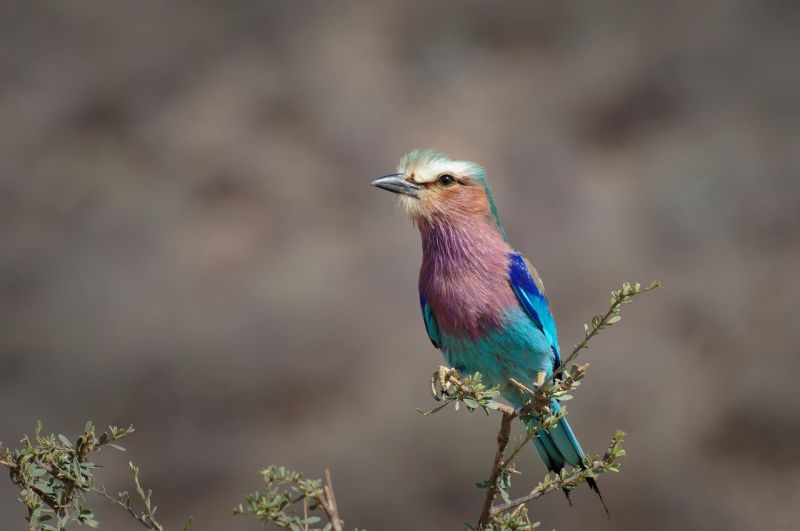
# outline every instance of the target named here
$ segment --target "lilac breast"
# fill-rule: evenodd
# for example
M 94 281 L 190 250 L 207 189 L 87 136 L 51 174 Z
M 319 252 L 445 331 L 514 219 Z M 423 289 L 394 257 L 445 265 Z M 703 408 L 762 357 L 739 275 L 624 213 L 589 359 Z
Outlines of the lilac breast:
M 513 251 L 494 228 L 481 220 L 475 221 L 467 218 L 458 220 L 432 221 L 420 224 L 423 246 L 423 260 L 420 273 L 419 288 L 434 314 L 440 330 L 450 335 L 478 340 L 487 333 L 502 327 L 505 310 L 518 303 L 508 282 L 508 254 Z

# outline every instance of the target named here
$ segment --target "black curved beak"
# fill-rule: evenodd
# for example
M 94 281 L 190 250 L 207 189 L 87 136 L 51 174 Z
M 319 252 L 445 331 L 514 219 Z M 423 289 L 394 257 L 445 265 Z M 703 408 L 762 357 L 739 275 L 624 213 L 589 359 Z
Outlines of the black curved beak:
M 419 192 L 422 188 L 421 186 L 403 179 L 404 174 L 400 173 L 392 174 L 386 175 L 372 182 L 371 185 L 395 193 L 407 195 L 415 198 L 419 198 Z

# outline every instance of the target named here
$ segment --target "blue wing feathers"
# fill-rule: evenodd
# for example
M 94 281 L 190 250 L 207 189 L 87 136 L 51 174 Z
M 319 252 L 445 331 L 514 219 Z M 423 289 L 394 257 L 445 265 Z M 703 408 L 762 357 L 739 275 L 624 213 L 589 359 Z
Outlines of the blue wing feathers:
M 520 303 L 530 317 L 548 340 L 554 355 L 554 368 L 560 364 L 560 354 L 556 326 L 546 297 L 541 286 L 532 276 L 526 260 L 520 253 L 514 253 L 509 256 L 509 282 Z

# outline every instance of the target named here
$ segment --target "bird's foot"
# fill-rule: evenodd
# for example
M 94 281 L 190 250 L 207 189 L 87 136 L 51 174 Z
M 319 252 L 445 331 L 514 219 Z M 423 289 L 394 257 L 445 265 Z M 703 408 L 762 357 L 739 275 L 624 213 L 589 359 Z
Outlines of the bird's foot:
M 456 369 L 440 365 L 436 371 L 435 370 L 431 377 L 431 391 L 434 399 L 438 401 L 442 400 L 442 397 L 448 393 L 452 386 L 451 379 L 458 379 L 460 375 Z

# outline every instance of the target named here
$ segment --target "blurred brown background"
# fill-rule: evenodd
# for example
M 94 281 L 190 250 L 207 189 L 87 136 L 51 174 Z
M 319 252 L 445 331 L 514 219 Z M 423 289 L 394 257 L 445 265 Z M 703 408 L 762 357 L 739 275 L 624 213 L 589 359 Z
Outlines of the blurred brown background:
M 258 523 L 229 515 L 243 493 L 260 486 L 259 468 L 280 462 L 318 476 L 330 465 L 342 512 L 350 526 L 384 529 L 455 530 L 477 517 L 482 493 L 472 486 L 487 476 L 498 420 L 451 411 L 424 419 L 413 408 L 432 406 L 425 382 L 441 358 L 425 337 L 417 301 L 418 236 L 387 194 L 369 187 L 372 178 L 393 170 L 396 159 L 413 147 L 432 147 L 486 165 L 510 239 L 537 263 L 549 290 L 565 351 L 579 338 L 582 323 L 606 305 L 609 291 L 623 280 L 662 280 L 665 287 L 628 307 L 622 324 L 600 337 L 586 356 L 593 370 L 570 407 L 572 422 L 588 451 L 600 453 L 617 427 L 630 432 L 622 474 L 601 479 L 612 520 L 585 487 L 574 494 L 575 508 L 555 494 L 531 506 L 546 530 L 795 529 L 800 493 L 800 404 L 794 383 L 800 345 L 797 311 L 800 259 L 800 3 L 788 1 L 470 2 L 59 2 L 11 0 L 0 9 L 0 440 L 12 444 L 40 418 L 47 429 L 76 436 L 85 420 L 137 426 L 126 455 L 103 454 L 110 489 L 128 484 L 127 459 L 140 464 L 170 529 L 195 514 L 197 530 L 257 530 Z M 17 530 L 24 525 L 13 487 L 0 482 L 0 529 Z M 98 516 L 106 529 L 136 529 L 130 518 L 98 501 Z M 539 480 L 544 471 L 531 450 L 523 459 L 518 491 Z

